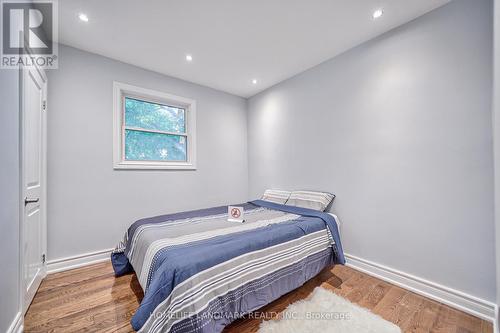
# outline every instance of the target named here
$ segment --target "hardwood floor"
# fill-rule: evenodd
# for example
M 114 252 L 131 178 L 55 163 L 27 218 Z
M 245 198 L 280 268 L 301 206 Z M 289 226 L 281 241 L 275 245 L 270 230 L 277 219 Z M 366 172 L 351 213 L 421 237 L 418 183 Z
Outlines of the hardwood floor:
M 25 332 L 133 332 L 129 322 L 139 304 L 143 294 L 135 275 L 129 274 L 115 279 L 110 262 L 50 275 L 43 281 L 35 298 L 25 317 Z M 298 289 L 286 295 L 259 310 L 270 315 L 281 312 L 291 303 L 307 297 L 315 287 L 321 286 L 366 308 L 401 327 L 403 332 L 464 333 L 493 333 L 492 324 L 444 305 L 344 266 L 336 266 L 331 269 L 325 269 L 316 277 Z M 225 329 L 224 333 L 257 332 L 260 320 L 246 318 L 234 322 Z

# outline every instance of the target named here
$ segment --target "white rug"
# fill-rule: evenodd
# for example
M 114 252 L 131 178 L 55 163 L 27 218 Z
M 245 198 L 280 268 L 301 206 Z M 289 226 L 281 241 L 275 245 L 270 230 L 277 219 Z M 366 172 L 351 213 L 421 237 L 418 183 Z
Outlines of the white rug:
M 281 315 L 281 319 L 264 321 L 260 326 L 259 333 L 284 333 L 295 332 L 306 333 L 310 332 L 319 333 L 329 332 L 342 333 L 401 333 L 400 328 L 394 324 L 376 315 L 321 287 L 317 287 L 308 298 L 289 305 Z

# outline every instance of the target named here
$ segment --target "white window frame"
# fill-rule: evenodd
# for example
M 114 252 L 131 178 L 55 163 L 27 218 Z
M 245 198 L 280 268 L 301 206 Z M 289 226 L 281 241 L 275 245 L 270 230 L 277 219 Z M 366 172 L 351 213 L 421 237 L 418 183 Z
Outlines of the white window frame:
M 143 88 L 115 81 L 113 84 L 113 161 L 114 169 L 133 169 L 137 170 L 150 169 L 196 170 L 196 101 L 191 99 L 157 91 Z M 149 102 L 163 104 L 176 107 L 183 108 L 185 112 L 187 147 L 187 161 L 133 161 L 125 159 L 125 142 L 124 103 L 125 97 L 129 97 Z

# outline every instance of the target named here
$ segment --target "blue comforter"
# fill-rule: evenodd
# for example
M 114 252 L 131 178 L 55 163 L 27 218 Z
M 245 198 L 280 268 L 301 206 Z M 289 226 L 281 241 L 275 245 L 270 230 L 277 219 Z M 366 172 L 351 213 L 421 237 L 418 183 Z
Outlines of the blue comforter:
M 345 261 L 336 221 L 329 214 L 308 209 L 288 206 L 258 200 L 243 205 L 247 222 L 240 224 L 227 221 L 227 206 L 163 216 L 138 221 L 131 226 L 122 241 L 112 255 L 113 266 L 118 276 L 134 269 L 146 294 L 131 321 L 133 328 L 141 332 L 219 332 L 229 323 L 240 316 L 266 304 L 301 285 L 328 265 Z

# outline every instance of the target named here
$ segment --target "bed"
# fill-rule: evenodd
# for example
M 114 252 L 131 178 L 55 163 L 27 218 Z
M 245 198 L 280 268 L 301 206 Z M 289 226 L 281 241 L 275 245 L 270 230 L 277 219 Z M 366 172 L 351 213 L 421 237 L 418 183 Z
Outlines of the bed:
M 345 264 L 337 220 L 331 215 L 320 211 L 261 200 L 257 200 L 238 205 L 244 207 L 245 223 L 229 222 L 227 206 L 223 206 L 138 220 L 130 226 L 123 239 L 111 255 L 114 271 L 117 276 L 134 271 L 144 292 L 144 298 L 131 320 L 132 327 L 138 332 L 220 332 L 231 322 L 275 300 L 281 296 L 297 288 L 316 275 L 324 268 L 333 264 Z

